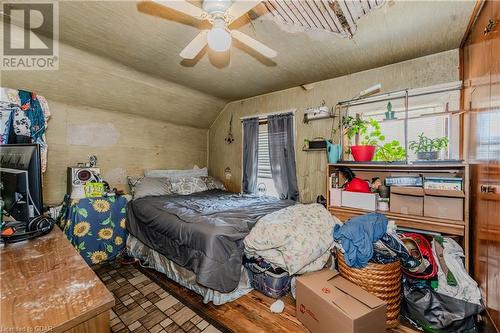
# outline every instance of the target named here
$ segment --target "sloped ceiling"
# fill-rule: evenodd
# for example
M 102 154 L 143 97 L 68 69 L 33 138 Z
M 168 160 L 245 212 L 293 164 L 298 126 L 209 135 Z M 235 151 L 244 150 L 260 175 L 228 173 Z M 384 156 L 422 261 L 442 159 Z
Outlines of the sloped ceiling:
M 174 20 L 147 15 L 138 11 L 134 1 L 60 1 L 60 40 L 69 47 L 61 55 L 61 68 L 59 73 L 2 73 L 2 84 L 36 89 L 49 98 L 53 95 L 70 99 L 79 104 L 114 109 L 126 112 L 137 113 L 186 125 L 207 128 L 227 101 L 236 100 L 402 61 L 458 47 L 474 5 L 473 1 L 391 1 L 359 21 L 356 34 L 350 39 L 326 32 L 304 32 L 276 22 L 269 13 L 265 14 L 258 8 L 239 23 L 239 29 L 278 51 L 278 56 L 271 61 L 260 57 L 235 41 L 228 55 L 216 55 L 206 50 L 194 61 L 183 61 L 178 54 L 199 32 L 193 20 L 171 12 L 166 15 Z M 81 85 L 85 85 L 85 94 L 78 94 Z M 100 65 L 93 69 L 93 56 Z M 130 79 L 126 73 L 127 67 L 134 79 Z M 122 75 L 116 75 L 116 71 L 123 71 Z M 78 49 L 85 51 L 76 55 Z

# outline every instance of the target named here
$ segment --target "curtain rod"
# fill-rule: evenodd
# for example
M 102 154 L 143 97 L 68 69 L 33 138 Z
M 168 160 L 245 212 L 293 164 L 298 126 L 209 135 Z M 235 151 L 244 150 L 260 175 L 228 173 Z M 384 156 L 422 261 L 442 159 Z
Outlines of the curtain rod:
M 298 110 L 296 108 L 292 109 L 269 113 L 254 115 L 242 117 L 240 117 L 241 122 L 242 121 L 248 119 L 255 118 L 264 119 L 268 117 L 268 116 L 284 114 L 285 113 L 294 113 Z

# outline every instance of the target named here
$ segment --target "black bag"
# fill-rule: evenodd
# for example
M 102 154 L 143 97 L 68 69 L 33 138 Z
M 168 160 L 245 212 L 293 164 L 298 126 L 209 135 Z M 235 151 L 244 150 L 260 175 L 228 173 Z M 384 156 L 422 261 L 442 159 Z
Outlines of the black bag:
M 473 317 L 483 311 L 483 306 L 465 301 L 435 292 L 429 285 L 424 282 L 417 280 L 412 280 L 408 278 L 403 278 L 403 290 L 402 315 L 418 325 L 426 332 L 458 332 L 467 333 L 478 332 Z

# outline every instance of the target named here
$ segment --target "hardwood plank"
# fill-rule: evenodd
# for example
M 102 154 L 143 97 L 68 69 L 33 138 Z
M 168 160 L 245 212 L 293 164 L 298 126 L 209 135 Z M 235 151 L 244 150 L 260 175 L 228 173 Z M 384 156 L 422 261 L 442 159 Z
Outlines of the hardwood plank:
M 270 312 L 269 307 L 276 300 L 260 293 L 254 290 L 248 294 L 232 302 L 217 306 L 211 303 L 207 304 L 203 304 L 202 297 L 191 291 L 170 280 L 163 274 L 153 270 L 137 266 L 140 270 L 163 288 L 180 300 L 187 306 L 205 318 L 213 325 L 224 332 L 251 333 L 280 333 L 284 332 L 295 333 L 307 333 L 310 331 L 302 325 L 295 315 L 295 301 L 290 295 L 280 298 L 285 304 L 285 310 L 280 314 L 274 314 Z M 387 330 L 391 333 L 411 333 L 418 332 L 401 324 L 398 328 Z

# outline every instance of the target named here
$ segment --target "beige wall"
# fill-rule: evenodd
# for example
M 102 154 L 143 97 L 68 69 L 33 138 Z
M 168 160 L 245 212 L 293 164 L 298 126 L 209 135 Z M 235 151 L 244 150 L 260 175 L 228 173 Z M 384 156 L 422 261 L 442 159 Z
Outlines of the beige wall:
M 444 52 L 391 65 L 323 81 L 317 82 L 312 90 L 306 91 L 300 87 L 293 88 L 227 104 L 217 119 L 212 125 L 209 132 L 209 169 L 212 175 L 224 178 L 224 168 L 230 167 L 232 171 L 231 183 L 235 187 L 240 189 L 241 175 L 242 145 L 242 133 L 240 121 L 240 117 L 267 113 L 296 108 L 296 153 L 298 182 L 302 202 L 313 202 L 318 194 L 325 194 L 325 188 L 326 154 L 322 152 L 302 152 L 302 143 L 305 138 L 324 137 L 329 137 L 332 126 L 332 120 L 318 120 L 305 125 L 302 121 L 304 108 L 320 105 L 322 100 L 326 101 L 327 106 L 331 107 L 341 100 L 352 98 L 361 91 L 374 84 L 381 83 L 385 92 L 401 89 L 423 87 L 435 84 L 459 80 L 459 60 L 458 49 Z M 230 116 L 233 115 L 233 133 L 236 139 L 231 145 L 225 143 L 224 138 L 227 133 Z
M 52 115 L 47 130 L 47 139 L 49 146 L 47 171 L 44 175 L 44 203 L 49 204 L 59 203 L 66 192 L 66 168 L 80 162 L 88 161 L 88 155 L 95 154 L 98 158 L 98 165 L 101 169 L 101 173 L 111 186 L 127 190 L 126 175 L 142 175 L 145 169 L 158 168 L 192 168 L 195 164 L 201 167 L 207 166 L 207 130 L 175 125 L 165 122 L 129 114 L 87 107 L 71 105 L 55 101 L 49 99 L 49 104 Z

